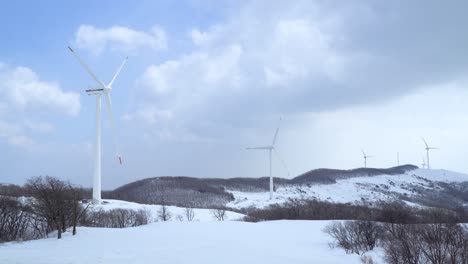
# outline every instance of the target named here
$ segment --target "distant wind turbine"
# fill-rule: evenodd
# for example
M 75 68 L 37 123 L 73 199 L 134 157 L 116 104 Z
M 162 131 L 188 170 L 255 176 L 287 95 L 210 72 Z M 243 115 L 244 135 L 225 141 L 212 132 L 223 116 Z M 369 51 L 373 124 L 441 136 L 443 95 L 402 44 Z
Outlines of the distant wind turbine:
M 370 156 L 366 155 L 366 154 L 363 149 L 362 151 L 364 162 L 364 168 L 367 168 L 367 158 L 373 157 L 374 156 Z
M 427 168 L 426 167 L 425 159 L 423 155 L 422 160 L 422 164 L 421 164 L 423 169 Z
M 399 152 L 397 152 L 397 166 L 401 166 L 400 165 Z
M 270 199 L 273 199 L 273 189 L 274 189 L 273 185 L 272 166 L 272 152 L 275 151 L 275 153 L 282 162 L 286 169 L 288 169 L 287 168 L 283 160 L 279 157 L 278 153 L 275 148 L 275 145 L 279 130 L 280 126 L 278 123 L 278 126 L 275 132 L 271 145 L 258 147 L 250 147 L 245 149 L 250 150 L 268 150 L 269 152 L 269 183 Z M 280 117 L 280 121 L 281 123 L 281 119 Z M 289 170 L 288 173 L 289 175 Z
M 90 95 L 96 95 L 96 132 L 95 155 L 95 163 L 93 185 L 93 193 L 92 197 L 94 203 L 99 203 L 101 200 L 101 95 L 105 96 L 107 112 L 108 111 L 114 146 L 120 165 L 122 164 L 122 158 L 118 151 L 114 120 L 110 93 L 112 89 L 112 85 L 128 59 L 126 58 L 117 70 L 110 82 L 106 85 L 101 81 L 97 77 L 87 65 L 80 58 L 71 47 L 68 47 L 79 62 L 97 83 L 98 87 L 94 89 L 89 89 L 85 91 Z
M 434 149 L 438 149 L 440 148 L 429 147 L 429 146 L 425 140 L 423 137 L 422 139 L 426 147 L 425 150 L 426 150 L 426 154 L 427 164 L 426 163 L 427 169 L 430 169 L 430 162 L 429 155 L 429 151 Z

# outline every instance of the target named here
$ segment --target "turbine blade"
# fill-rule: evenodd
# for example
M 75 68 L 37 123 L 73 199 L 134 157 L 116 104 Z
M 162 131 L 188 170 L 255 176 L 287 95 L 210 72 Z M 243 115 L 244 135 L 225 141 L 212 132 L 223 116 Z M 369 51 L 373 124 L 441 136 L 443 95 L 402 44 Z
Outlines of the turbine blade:
M 427 148 L 429 148 L 428 144 L 427 143 L 423 137 L 422 139 Z
M 69 49 L 77 59 L 79 62 L 86 70 L 99 85 L 104 89 L 106 89 L 106 86 L 102 83 L 88 66 L 81 59 L 73 49 L 69 46 L 68 47 Z
M 109 82 L 108 87 L 111 88 L 113 83 L 126 63 L 128 59 L 128 57 L 126 57 L 115 73 L 111 81 Z
M 245 148 L 248 150 L 267 150 L 272 149 L 272 146 L 263 146 L 261 147 L 253 147 Z
M 279 123 L 274 135 L 272 143 L 272 146 L 274 146 L 276 141 L 280 126 L 282 118 L 280 117 Z
M 106 92 L 105 94 L 107 111 L 109 115 L 109 119 L 111 130 L 112 138 L 115 150 L 115 152 L 118 158 L 120 165 L 122 165 L 122 158 L 119 152 L 117 141 L 117 137 L 115 127 L 114 118 L 112 110 L 112 105 L 111 98 L 109 92 Z

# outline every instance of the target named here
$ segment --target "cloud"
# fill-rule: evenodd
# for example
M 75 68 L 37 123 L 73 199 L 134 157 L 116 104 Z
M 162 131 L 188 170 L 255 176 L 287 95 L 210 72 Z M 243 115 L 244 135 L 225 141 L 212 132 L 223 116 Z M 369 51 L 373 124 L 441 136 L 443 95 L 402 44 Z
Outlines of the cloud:
M 49 123 L 43 122 L 37 122 L 29 120 L 25 120 L 24 122 L 23 120 L 23 126 L 34 132 L 42 133 L 46 134 L 54 132 L 55 129 L 53 125 Z
M 160 123 L 167 121 L 169 121 L 173 119 L 173 113 L 169 110 L 160 110 L 153 106 L 145 106 L 136 112 L 132 114 L 127 113 L 123 117 L 124 120 L 129 121 L 139 120 L 151 125 L 151 124 Z
M 22 147 L 29 147 L 33 145 L 34 141 L 29 137 L 24 134 L 24 127 L 20 124 L 15 123 L 11 123 L 0 120 L 0 140 L 3 139 L 10 145 Z
M 160 26 L 153 26 L 149 32 L 139 31 L 123 26 L 115 26 L 105 29 L 97 28 L 91 25 L 81 25 L 78 29 L 75 35 L 75 42 L 78 48 L 86 49 L 97 55 L 101 54 L 107 48 L 117 51 L 127 53 L 134 53 L 142 48 L 146 48 L 158 51 L 167 49 L 167 37 L 165 32 Z
M 199 142 L 184 143 L 179 152 L 194 148 L 197 144 L 210 146 L 190 164 L 184 164 L 186 174 L 192 174 L 191 164 L 203 164 L 207 160 L 215 160 L 224 165 L 224 169 L 200 169 L 204 173 L 214 176 L 225 176 L 226 168 L 232 164 L 244 164 L 232 170 L 231 176 L 264 176 L 259 157 L 249 167 L 241 147 L 268 142 L 280 115 L 285 116 L 279 140 L 297 175 L 314 167 L 348 168 L 362 165 L 360 149 L 364 148 L 377 157 L 373 162 L 379 166 L 394 166 L 396 151 L 400 152 L 402 161 L 413 163 L 420 161 L 422 135 L 430 139 L 434 145 L 441 146 L 445 135 L 456 134 L 457 140 L 466 128 L 450 118 L 455 117 L 464 125 L 466 112 L 459 102 L 454 110 L 451 102 L 455 97 L 466 101 L 466 94 L 457 89 L 448 90 L 445 84 L 465 78 L 468 66 L 462 54 L 468 53 L 468 38 L 461 25 L 468 23 L 468 18 L 462 12 L 464 4 L 452 5 L 431 1 L 420 8 L 421 2 L 411 3 L 366 1 L 351 4 L 338 2 L 296 1 L 289 2 L 255 1 L 234 6 L 228 16 L 215 24 L 191 27 L 186 36 L 189 45 L 181 54 L 174 53 L 164 61 L 156 61 L 140 75 L 133 91 L 135 100 L 128 111 L 130 115 L 141 115 L 149 118 L 133 119 L 147 139 L 158 144 L 153 153 L 165 153 L 169 148 L 157 133 L 171 135 L 170 139 L 187 137 Z M 169 120 L 157 119 L 152 123 L 153 111 L 147 106 L 170 111 L 173 117 Z M 201 144 L 201 140 L 211 138 L 210 144 Z M 177 167 L 168 158 L 166 166 Z M 467 170 L 461 163 L 457 167 Z
M 76 116 L 80 110 L 80 94 L 73 92 L 69 92 L 63 91 L 57 83 L 41 81 L 39 75 L 29 68 L 20 66 L 21 67 L 11 68 L 5 66 L 0 69 L 0 93 L 4 99 L 0 99 L 0 104 L 7 104 L 20 110 L 31 110 L 44 109 L 57 110 L 67 115 Z
M 426 84 L 443 83 L 462 76 L 467 67 L 459 55 L 468 44 L 468 37 L 456 32 L 457 19 L 467 20 L 460 11 L 454 12 L 456 18 L 446 19 L 439 4 L 431 3 L 429 13 L 435 18 L 428 21 L 423 19 L 428 15 L 414 4 L 402 5 L 393 4 L 383 5 L 368 0 L 358 5 L 325 3 L 306 1 L 295 1 L 288 5 L 259 1 L 233 7 L 228 18 L 205 29 L 193 28 L 188 35 L 193 44 L 193 50 L 159 63 L 148 66 L 137 82 L 138 93 L 144 95 L 143 102 L 151 101 L 175 112 L 179 118 L 189 119 L 196 114 L 203 115 L 208 122 L 216 123 L 239 119 L 243 116 L 265 119 L 265 115 L 294 114 L 305 112 L 322 112 L 364 104 L 371 104 L 393 100 L 417 91 Z M 454 43 L 465 44 L 454 47 Z M 216 105 L 216 111 L 209 110 Z
M 195 52 L 188 55 L 184 56 L 177 60 L 170 60 L 158 65 L 149 65 L 138 81 L 138 86 L 156 95 L 185 92 L 189 94 L 201 93 L 206 90 L 219 89 L 235 86 L 239 80 L 239 59 L 243 51 L 241 47 L 237 45 L 230 45 L 219 51 L 213 52 Z

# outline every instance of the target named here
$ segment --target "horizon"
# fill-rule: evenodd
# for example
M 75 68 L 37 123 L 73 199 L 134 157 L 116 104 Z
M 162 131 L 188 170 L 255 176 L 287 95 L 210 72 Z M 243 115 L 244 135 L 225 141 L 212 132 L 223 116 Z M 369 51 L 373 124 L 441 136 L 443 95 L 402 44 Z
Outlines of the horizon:
M 344 169 L 340 169 L 320 167 L 308 170 L 302 173 L 288 177 L 284 177 L 274 176 L 274 178 L 277 178 L 290 180 L 298 177 L 313 171 L 322 170 L 333 170 L 345 172 L 349 172 L 357 170 L 388 170 L 402 167 L 411 166 L 417 167 L 414 169 L 425 169 L 413 164 L 402 164 L 396 166 L 384 168 L 382 167 L 360 167 Z M 227 179 L 243 178 L 243 179 L 247 178 L 256 179 L 269 178 L 269 175 L 254 177 L 245 177 L 241 176 L 233 177 L 196 177 L 188 175 L 158 175 L 139 179 L 121 184 L 121 185 L 109 189 L 103 188 L 102 191 L 111 191 L 126 185 L 139 181 L 156 178 L 165 177 L 182 177 L 200 179 Z M 27 178 L 23 183 L 19 184 L 4 182 L 0 182 L 0 185 L 14 185 L 23 186 L 26 182 Z M 444 169 L 429 169 L 435 171 L 447 171 L 462 174 L 466 174 L 462 172 L 458 172 Z M 90 186 L 78 185 L 86 189 L 92 189 L 93 187 L 91 183 Z M 48 176 L 55 177 L 52 175 L 37 175 L 39 177 L 43 177 Z M 76 184 L 75 183 L 71 181 L 72 184 Z

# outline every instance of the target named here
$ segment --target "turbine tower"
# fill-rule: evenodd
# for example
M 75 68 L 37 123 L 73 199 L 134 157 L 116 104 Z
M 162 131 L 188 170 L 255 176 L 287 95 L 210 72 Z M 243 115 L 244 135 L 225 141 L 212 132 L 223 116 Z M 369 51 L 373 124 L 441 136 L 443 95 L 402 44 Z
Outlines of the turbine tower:
M 366 154 L 363 149 L 362 152 L 364 160 L 364 168 L 367 168 L 367 158 L 373 157 L 374 156 L 370 156 L 366 155 Z
M 429 146 L 423 137 L 422 139 L 426 147 L 425 149 L 426 151 L 426 162 L 427 160 L 426 168 L 429 169 L 430 169 L 430 162 L 429 155 L 429 151 L 434 149 L 438 149 L 439 148 L 429 147 Z
M 275 132 L 272 142 L 272 144 L 267 146 L 255 147 L 245 148 L 248 150 L 268 150 L 269 154 L 269 184 L 270 200 L 273 199 L 273 185 L 272 166 L 272 152 L 275 151 L 275 154 L 279 156 L 275 148 L 275 144 L 280 126 L 278 124 L 278 126 Z M 288 169 L 287 168 L 283 160 L 281 159 L 282 162 L 286 169 Z M 280 117 L 280 121 L 281 123 L 281 119 Z M 288 174 L 289 176 L 289 171 Z
M 109 83 L 106 85 L 101 81 L 97 77 L 92 71 L 81 59 L 70 46 L 68 48 L 91 76 L 98 84 L 98 88 L 85 90 L 90 95 L 96 95 L 96 131 L 95 154 L 95 163 L 93 183 L 93 202 L 98 204 L 101 200 L 101 96 L 104 95 L 106 102 L 106 106 L 108 114 L 115 151 L 120 165 L 122 165 L 122 158 L 118 151 L 115 128 L 113 112 L 112 111 L 112 105 L 110 93 L 112 89 L 112 85 L 128 59 L 126 57 L 119 67 Z

